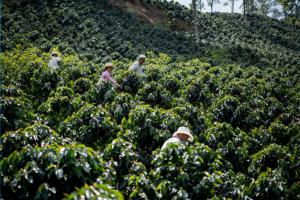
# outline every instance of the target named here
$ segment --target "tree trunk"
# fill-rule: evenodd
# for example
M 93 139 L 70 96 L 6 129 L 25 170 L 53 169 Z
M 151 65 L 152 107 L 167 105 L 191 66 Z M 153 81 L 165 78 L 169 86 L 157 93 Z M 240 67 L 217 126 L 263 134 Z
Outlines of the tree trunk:
M 199 6 L 200 4 L 199 8 L 200 6 L 200 13 L 202 13 L 202 1 L 200 0 Z
M 244 10 L 244 14 L 245 24 L 247 24 L 246 13 L 246 11 L 245 0 L 243 0 Z
M 192 0 L 192 2 L 194 13 L 194 21 L 195 31 L 196 43 L 198 43 L 199 39 L 198 38 L 198 34 L 197 21 L 197 17 L 196 4 L 196 0 Z
M 296 7 L 296 20 L 300 21 L 299 18 L 299 13 L 300 9 L 299 6 L 300 4 L 298 0 L 298 3 Z
M 287 13 L 285 9 L 284 8 L 285 21 L 286 23 L 287 21 Z

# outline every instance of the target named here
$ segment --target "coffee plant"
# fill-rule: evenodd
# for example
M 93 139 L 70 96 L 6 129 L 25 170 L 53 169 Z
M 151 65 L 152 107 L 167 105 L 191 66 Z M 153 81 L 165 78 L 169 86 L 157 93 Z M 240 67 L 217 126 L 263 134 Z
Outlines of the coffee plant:
M 1 199 L 39 199 L 43 200 L 72 199 L 159 199 L 196 199 L 289 199 L 294 200 L 299 199 L 300 189 L 300 123 L 300 80 L 298 32 L 295 26 L 269 17 L 256 14 L 249 14 L 247 26 L 242 15 L 237 13 L 197 13 L 199 30 L 198 43 L 193 32 L 183 32 L 180 25 L 193 26 L 193 10 L 173 1 L 137 0 L 144 6 L 167 14 L 171 30 L 145 23 L 111 1 L 99 0 L 14 0 L 1 2 L 1 155 Z M 194 138 L 194 142 L 172 143 L 162 150 L 162 146 L 180 126 L 189 128 Z M 143 71 L 150 81 L 145 82 L 142 77 L 129 69 L 141 53 L 148 57 L 143 65 Z M 113 62 L 114 68 L 110 75 L 122 87 L 118 88 L 107 81 L 99 81 L 106 62 Z M 56 69 L 48 69 L 49 55 L 54 51 L 58 53 L 63 63 Z

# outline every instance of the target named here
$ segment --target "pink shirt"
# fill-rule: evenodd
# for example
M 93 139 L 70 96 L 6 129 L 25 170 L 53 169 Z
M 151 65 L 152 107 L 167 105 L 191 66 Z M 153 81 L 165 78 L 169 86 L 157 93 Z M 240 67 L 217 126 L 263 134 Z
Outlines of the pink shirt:
M 100 78 L 100 81 L 104 80 L 108 80 L 109 82 L 113 83 L 118 87 L 120 87 L 119 83 L 118 85 L 117 82 L 114 80 L 113 80 L 110 74 L 106 69 L 102 74 Z

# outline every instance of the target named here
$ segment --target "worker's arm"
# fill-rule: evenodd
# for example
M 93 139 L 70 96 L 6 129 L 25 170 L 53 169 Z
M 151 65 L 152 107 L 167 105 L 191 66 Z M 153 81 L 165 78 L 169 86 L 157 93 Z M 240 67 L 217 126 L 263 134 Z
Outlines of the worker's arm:
M 59 66 L 61 66 L 62 63 L 59 57 L 56 58 L 57 64 Z
M 105 76 L 107 80 L 114 84 L 118 87 L 120 87 L 119 83 L 118 85 L 117 82 L 114 80 L 113 80 L 109 72 L 106 71 L 104 72 L 106 76 Z
M 129 70 L 136 71 L 138 67 L 138 64 L 137 63 L 133 63 L 133 64 L 129 69 Z
M 142 76 L 145 76 L 146 78 L 146 76 L 143 71 L 145 70 L 142 68 Z

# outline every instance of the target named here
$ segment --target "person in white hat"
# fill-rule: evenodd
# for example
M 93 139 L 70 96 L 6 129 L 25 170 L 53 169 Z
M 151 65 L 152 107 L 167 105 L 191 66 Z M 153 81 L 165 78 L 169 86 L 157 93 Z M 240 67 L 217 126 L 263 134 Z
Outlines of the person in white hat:
M 142 55 L 140 55 L 137 61 L 133 63 L 131 67 L 128 69 L 131 70 L 135 73 L 138 73 L 142 78 L 143 76 L 143 79 L 146 83 L 148 79 L 149 82 L 150 80 L 150 79 L 146 77 L 146 76 L 143 72 L 142 65 L 145 61 L 146 60 L 146 56 Z
M 179 127 L 177 131 L 173 133 L 173 134 L 172 138 L 168 139 L 163 145 L 161 149 L 162 150 L 167 147 L 167 146 L 169 143 L 173 143 L 177 144 L 175 143 L 181 144 L 181 143 L 189 141 L 192 142 L 194 138 L 193 139 L 193 135 L 191 134 L 189 129 L 185 127 Z
M 59 54 L 56 52 L 52 52 L 50 58 L 51 56 L 51 59 L 48 65 L 49 68 L 51 69 L 55 69 L 59 67 L 62 63 L 61 64 L 61 59 L 59 58 Z
M 104 72 L 102 74 L 98 83 L 102 82 L 100 81 L 108 80 L 112 85 L 115 84 L 118 88 L 122 89 L 120 85 L 114 80 L 112 78 L 110 74 L 112 71 L 114 67 L 112 63 L 106 63 L 106 65 L 104 67 Z

